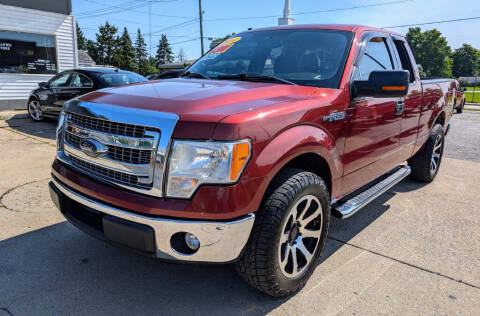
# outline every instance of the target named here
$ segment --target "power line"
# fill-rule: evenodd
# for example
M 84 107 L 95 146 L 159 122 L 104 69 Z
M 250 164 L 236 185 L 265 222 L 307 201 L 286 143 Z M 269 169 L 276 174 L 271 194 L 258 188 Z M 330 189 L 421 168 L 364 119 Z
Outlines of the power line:
M 194 38 L 190 35 L 169 35 L 167 34 L 168 37 L 181 38 Z M 97 29 L 95 28 L 81 27 L 81 30 L 98 31 L 98 27 Z M 137 34 L 137 32 L 129 32 L 127 33 L 131 36 L 136 36 Z M 156 37 L 161 36 L 161 34 L 152 34 L 152 36 Z M 146 36 L 149 34 L 147 33 L 142 33 L 142 36 Z M 120 30 L 119 31 L 120 33 Z
M 198 40 L 201 38 L 195 38 L 193 39 L 187 40 L 178 42 L 170 43 L 170 45 L 175 45 L 184 43 Z
M 125 10 L 129 10 L 144 6 L 148 3 L 145 1 L 141 1 L 140 3 L 137 1 L 129 1 L 115 5 L 111 6 L 112 5 L 105 5 L 96 1 L 90 0 L 85 0 L 85 1 L 99 5 L 105 6 L 105 8 L 87 11 L 81 12 L 75 15 L 80 18 L 83 17 L 87 18 L 88 17 L 93 17 L 120 12 Z
M 149 4 L 149 2 L 156 3 L 162 3 L 178 1 L 179 0 L 161 0 L 151 1 L 143 0 L 139 3 L 138 1 L 130 1 L 115 5 L 108 5 L 92 0 L 84 0 L 84 1 L 92 3 L 103 6 L 106 8 L 94 10 L 81 12 L 75 15 L 80 19 L 100 17 L 100 16 L 109 15 L 117 13 L 122 13 L 126 11 L 139 13 L 146 14 L 145 12 L 134 10 L 135 9 L 143 7 Z M 185 18 L 187 17 L 171 16 L 167 17 Z M 158 13 L 153 15 L 159 15 Z
M 410 2 L 415 0 L 401 0 L 399 1 L 394 1 L 378 3 L 366 5 L 361 5 L 349 7 L 330 9 L 311 11 L 307 11 L 290 14 L 292 15 L 308 15 L 312 14 L 325 13 L 342 11 L 358 9 L 374 7 Z M 243 17 L 229 18 L 222 18 L 204 19 L 204 21 L 219 21 L 240 20 L 260 19 L 269 18 L 275 18 L 279 15 L 266 15 L 264 16 Z
M 169 30 L 173 28 L 177 28 L 189 26 L 196 23 L 198 20 L 198 18 L 194 18 L 194 19 L 182 22 L 182 23 L 177 24 L 165 27 L 161 29 L 151 32 L 152 35 L 157 34 L 164 31 Z M 150 35 L 149 33 L 148 35 Z
M 398 28 L 405 27 L 418 26 L 436 24 L 447 23 L 454 22 L 471 20 L 475 20 L 480 19 L 480 15 L 479 17 L 475 17 L 463 18 L 447 20 L 436 21 L 420 23 L 416 24 L 411 24 L 403 25 L 391 26 L 381 27 L 384 28 Z

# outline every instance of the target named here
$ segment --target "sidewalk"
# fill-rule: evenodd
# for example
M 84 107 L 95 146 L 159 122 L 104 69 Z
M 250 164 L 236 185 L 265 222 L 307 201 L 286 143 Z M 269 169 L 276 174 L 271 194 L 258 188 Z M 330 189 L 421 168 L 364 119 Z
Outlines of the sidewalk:
M 0 111 L 0 120 L 8 120 L 13 118 L 18 119 L 28 118 L 29 117 L 28 112 L 27 110 L 9 110 L 5 111 Z
M 466 103 L 464 109 L 467 110 L 480 111 L 480 104 L 478 103 Z

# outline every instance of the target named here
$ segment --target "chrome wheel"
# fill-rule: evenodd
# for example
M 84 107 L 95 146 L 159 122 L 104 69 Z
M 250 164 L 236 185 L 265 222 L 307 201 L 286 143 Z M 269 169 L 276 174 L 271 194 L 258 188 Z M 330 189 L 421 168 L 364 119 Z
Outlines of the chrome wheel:
M 38 121 L 42 120 L 43 118 L 43 113 L 41 109 L 40 103 L 36 100 L 33 100 L 29 102 L 28 109 L 29 114 L 33 120 Z
M 288 217 L 284 224 L 280 234 L 278 252 L 278 262 L 281 272 L 288 278 L 297 278 L 303 274 L 310 265 L 319 244 L 322 228 L 323 217 L 321 204 L 318 199 L 312 195 L 307 195 L 303 197 L 290 209 Z
M 435 144 L 433 150 L 431 160 L 431 166 L 430 166 L 432 174 L 436 173 L 437 170 L 439 166 L 442 154 L 443 148 L 443 138 L 441 134 L 437 135 L 437 136 L 435 140 Z

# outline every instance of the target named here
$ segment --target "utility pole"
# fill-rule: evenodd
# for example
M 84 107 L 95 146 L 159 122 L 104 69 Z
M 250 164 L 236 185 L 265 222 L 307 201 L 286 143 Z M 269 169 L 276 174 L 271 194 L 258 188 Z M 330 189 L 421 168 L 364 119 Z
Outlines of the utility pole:
M 151 21 L 151 7 L 152 3 L 151 0 L 149 0 L 149 52 L 150 58 L 152 55 L 152 38 Z
M 203 57 L 204 53 L 204 46 L 203 29 L 203 17 L 202 4 L 202 0 L 198 0 L 199 4 L 199 14 L 200 32 L 201 50 L 201 54 Z

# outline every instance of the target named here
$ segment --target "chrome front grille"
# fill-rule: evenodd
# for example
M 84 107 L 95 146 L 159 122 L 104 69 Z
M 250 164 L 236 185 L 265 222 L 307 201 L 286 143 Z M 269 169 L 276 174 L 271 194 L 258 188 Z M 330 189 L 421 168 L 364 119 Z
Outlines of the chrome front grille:
M 139 180 L 137 176 L 127 174 L 102 167 L 88 162 L 78 158 L 74 156 L 70 156 L 70 158 L 72 165 L 88 172 L 92 172 L 94 175 L 99 176 L 116 181 L 116 182 L 125 184 L 131 186 L 149 187 L 151 186 L 146 186 L 142 184 L 137 180 Z
M 150 164 L 152 154 L 152 150 L 148 149 L 149 150 L 136 149 L 121 147 L 120 146 L 108 145 L 107 157 L 111 159 L 133 164 Z M 76 148 L 80 150 L 80 143 L 87 137 L 82 137 L 70 132 L 69 129 L 72 125 L 68 125 L 65 135 L 65 141 Z
M 121 161 L 133 164 L 149 164 L 152 154 L 151 150 L 141 150 L 128 148 L 124 148 L 116 146 L 108 145 L 108 156 L 112 159 Z
M 146 126 L 141 126 L 116 122 L 109 121 L 104 119 L 100 119 L 74 113 L 71 113 L 70 120 L 75 125 L 93 130 L 99 131 L 111 134 L 128 136 L 131 137 L 144 137 L 146 129 Z
M 137 192 L 157 196 L 163 196 L 163 181 L 167 151 L 173 129 L 178 119 L 177 115 L 166 113 L 84 102 L 76 100 L 71 100 L 65 104 L 61 123 L 57 129 L 57 158 L 78 171 L 102 181 L 124 187 Z

